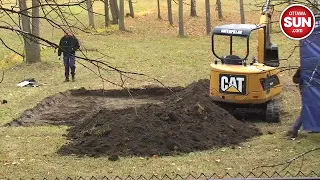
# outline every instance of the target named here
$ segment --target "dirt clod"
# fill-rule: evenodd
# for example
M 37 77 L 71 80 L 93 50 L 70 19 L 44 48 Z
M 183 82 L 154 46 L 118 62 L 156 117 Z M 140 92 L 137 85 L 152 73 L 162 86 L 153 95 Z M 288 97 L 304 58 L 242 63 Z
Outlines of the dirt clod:
M 276 133 L 275 132 L 270 130 L 269 131 L 268 129 L 267 134 L 271 135 Z
M 114 155 L 110 155 L 108 158 L 108 160 L 112 161 L 116 161 L 120 159 L 118 155 L 112 154 Z

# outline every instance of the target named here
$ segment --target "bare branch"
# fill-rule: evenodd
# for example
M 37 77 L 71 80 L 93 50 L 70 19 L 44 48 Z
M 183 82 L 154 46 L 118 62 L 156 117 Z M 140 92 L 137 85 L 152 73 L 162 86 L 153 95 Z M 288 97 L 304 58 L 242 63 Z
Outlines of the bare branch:
M 25 56 L 21 54 L 8 46 L 7 45 L 3 40 L 1 37 L 0 40 L 5 47 L 17 54 L 21 56 L 22 57 L 23 57 Z
M 2 72 L 2 76 L 0 82 L 1 83 L 2 83 L 4 79 L 4 71 Z
M 314 148 L 310 150 L 300 154 L 297 156 L 293 158 L 288 160 L 285 162 L 277 164 L 271 165 L 266 165 L 258 166 L 252 169 L 252 171 L 256 170 L 260 168 L 272 168 L 280 166 L 287 165 L 280 171 L 282 171 L 288 167 L 295 161 L 300 158 L 304 158 L 304 156 L 310 153 L 315 151 L 320 150 L 320 147 L 316 148 Z

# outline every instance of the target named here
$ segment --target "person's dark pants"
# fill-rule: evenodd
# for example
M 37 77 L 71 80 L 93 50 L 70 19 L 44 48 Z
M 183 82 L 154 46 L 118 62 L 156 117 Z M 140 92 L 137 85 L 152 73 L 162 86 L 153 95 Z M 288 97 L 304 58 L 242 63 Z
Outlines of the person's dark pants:
M 301 117 L 301 115 L 300 115 L 293 126 L 292 125 L 292 130 L 297 133 L 298 131 L 301 127 L 303 123 Z
M 297 135 L 299 130 L 303 124 L 303 122 L 301 116 L 301 112 L 300 110 L 300 114 L 299 116 L 296 120 L 295 124 L 292 126 L 292 130 L 295 136 L 296 135 Z M 302 96 L 302 86 L 300 84 L 299 88 L 301 98 Z
M 75 75 L 75 68 L 76 70 L 75 63 L 75 57 L 71 55 L 66 55 L 68 56 L 64 56 L 63 60 L 64 58 L 65 74 L 65 78 L 68 79 L 69 79 L 70 71 L 71 69 L 71 74 L 73 79 Z

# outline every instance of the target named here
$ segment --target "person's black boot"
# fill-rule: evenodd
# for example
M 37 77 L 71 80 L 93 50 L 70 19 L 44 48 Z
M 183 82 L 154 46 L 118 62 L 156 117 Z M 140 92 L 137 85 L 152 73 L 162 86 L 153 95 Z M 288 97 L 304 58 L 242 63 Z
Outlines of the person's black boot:
M 65 82 L 69 82 L 69 77 L 66 77 L 64 81 Z
M 72 80 L 74 83 L 75 79 L 75 66 L 71 66 L 71 72 Z
M 291 130 L 287 131 L 287 134 L 285 134 L 291 138 L 295 138 L 298 137 L 298 130 L 289 129 Z
M 75 82 L 75 73 L 73 73 L 72 76 L 72 81 Z

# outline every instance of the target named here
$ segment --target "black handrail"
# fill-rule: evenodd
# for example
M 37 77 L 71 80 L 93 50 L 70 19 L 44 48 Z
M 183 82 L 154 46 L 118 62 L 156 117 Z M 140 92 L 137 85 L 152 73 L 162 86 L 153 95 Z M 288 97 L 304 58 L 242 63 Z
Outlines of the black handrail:
M 255 30 L 257 30 L 261 28 L 263 28 L 265 33 L 266 29 L 266 26 L 261 26 L 259 27 L 258 27 L 254 29 L 252 29 L 252 30 L 250 33 L 247 37 L 247 52 L 246 56 L 242 59 L 240 58 L 242 62 L 246 60 L 247 60 L 248 57 L 250 53 L 250 46 L 249 48 L 250 38 L 251 32 Z M 220 56 L 216 54 L 214 46 L 215 45 L 214 40 L 215 33 L 213 31 L 211 39 L 212 43 L 212 49 L 213 55 L 219 59 L 223 62 L 226 58 L 220 57 Z M 231 36 L 232 39 L 232 35 L 219 35 L 222 36 Z M 230 38 L 230 47 L 232 46 L 232 42 Z M 229 54 L 232 55 L 232 53 Z

